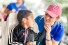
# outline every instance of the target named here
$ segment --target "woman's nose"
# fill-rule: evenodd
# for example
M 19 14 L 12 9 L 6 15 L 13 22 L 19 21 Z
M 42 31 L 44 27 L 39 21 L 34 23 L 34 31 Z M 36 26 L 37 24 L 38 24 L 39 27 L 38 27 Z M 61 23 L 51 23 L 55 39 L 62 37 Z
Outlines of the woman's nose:
M 45 19 L 48 20 L 51 18 L 47 16 L 46 17 Z

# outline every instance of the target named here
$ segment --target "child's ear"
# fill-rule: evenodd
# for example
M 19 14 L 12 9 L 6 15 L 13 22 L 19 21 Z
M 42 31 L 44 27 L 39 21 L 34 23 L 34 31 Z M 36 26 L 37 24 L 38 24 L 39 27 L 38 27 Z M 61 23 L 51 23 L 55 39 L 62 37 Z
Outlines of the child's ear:
M 23 18 L 22 21 L 24 24 L 28 21 L 27 20 L 26 18 Z

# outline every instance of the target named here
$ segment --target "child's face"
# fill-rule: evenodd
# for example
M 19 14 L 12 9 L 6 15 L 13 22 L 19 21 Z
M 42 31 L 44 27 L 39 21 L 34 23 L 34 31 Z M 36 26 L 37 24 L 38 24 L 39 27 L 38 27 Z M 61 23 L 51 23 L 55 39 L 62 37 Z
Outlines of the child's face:
M 31 28 L 32 26 L 33 28 L 34 22 L 33 14 L 31 12 L 27 18 L 26 17 L 24 21 L 25 23 L 23 24 L 28 25 L 26 26 Z
M 34 20 L 33 15 L 34 14 L 30 13 L 27 20 L 27 24 L 29 27 L 33 27 L 34 25 Z

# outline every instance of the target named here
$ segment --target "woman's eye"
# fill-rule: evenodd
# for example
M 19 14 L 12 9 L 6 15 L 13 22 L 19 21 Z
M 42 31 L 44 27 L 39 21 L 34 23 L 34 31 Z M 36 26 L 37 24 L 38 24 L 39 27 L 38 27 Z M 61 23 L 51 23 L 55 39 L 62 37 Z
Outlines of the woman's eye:
M 51 15 L 50 18 L 52 18 Z

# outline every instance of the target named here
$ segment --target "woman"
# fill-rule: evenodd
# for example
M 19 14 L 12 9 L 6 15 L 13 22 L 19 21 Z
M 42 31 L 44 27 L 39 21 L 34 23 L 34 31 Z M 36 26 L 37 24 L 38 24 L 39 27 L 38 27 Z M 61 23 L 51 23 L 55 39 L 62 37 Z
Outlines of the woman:
M 37 44 L 41 45 L 39 44 L 44 45 L 58 45 L 61 40 L 64 33 L 64 27 L 60 21 L 59 20 L 62 13 L 62 10 L 60 6 L 53 4 L 51 4 L 47 9 L 45 12 L 45 15 L 43 16 L 38 16 L 35 20 L 39 28 L 39 34 L 44 35 L 43 38 L 40 43 Z

